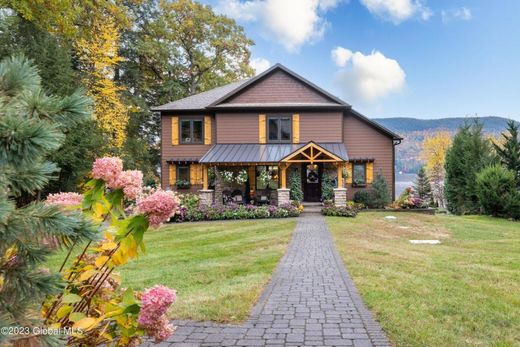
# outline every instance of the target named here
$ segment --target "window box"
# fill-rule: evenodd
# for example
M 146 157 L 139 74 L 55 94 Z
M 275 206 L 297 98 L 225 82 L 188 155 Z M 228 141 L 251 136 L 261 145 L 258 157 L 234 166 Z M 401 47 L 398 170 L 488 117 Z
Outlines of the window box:
M 176 184 L 177 189 L 189 189 L 191 185 L 189 181 L 183 180 L 178 180 L 177 179 Z

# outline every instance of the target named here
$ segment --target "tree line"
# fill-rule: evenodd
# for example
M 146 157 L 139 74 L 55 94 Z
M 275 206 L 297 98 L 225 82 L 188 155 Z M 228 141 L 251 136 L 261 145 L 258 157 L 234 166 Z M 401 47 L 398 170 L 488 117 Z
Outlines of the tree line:
M 137 1 L 110 0 L 73 1 L 55 0 L 40 2 L 28 0 L 0 0 L 0 60 L 14 56 L 25 56 L 37 67 L 43 90 L 58 97 L 67 97 L 79 88 L 92 100 L 91 116 L 76 127 L 66 130 L 64 144 L 49 156 L 61 169 L 57 178 L 42 192 L 76 191 L 84 181 L 94 158 L 104 155 L 117 155 L 124 159 L 126 167 L 143 171 L 146 185 L 158 184 L 160 120 L 149 108 L 251 76 L 253 71 L 249 64 L 251 46 L 255 43 L 245 35 L 244 29 L 229 18 L 215 13 L 210 7 L 192 0 L 164 1 L 155 0 Z
M 461 126 L 453 138 L 446 132 L 440 132 L 424 140 L 421 157 L 426 163 L 418 175 L 416 186 L 420 193 L 431 198 L 436 205 L 447 209 L 453 214 L 477 214 L 481 213 L 496 216 L 520 219 L 520 152 L 519 123 L 512 120 L 507 123 L 507 127 L 499 139 L 493 139 L 485 136 L 483 132 L 483 126 L 478 120 Z

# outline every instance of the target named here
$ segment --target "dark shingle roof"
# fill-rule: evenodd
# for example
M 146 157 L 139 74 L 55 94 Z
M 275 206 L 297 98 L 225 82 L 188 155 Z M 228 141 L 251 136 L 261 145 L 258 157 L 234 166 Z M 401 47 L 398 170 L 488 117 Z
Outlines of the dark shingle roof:
M 243 84 L 247 82 L 250 79 L 246 79 L 236 82 L 235 82 L 219 87 L 172 102 L 159 106 L 151 108 L 154 111 L 177 110 L 199 110 L 205 108 L 216 100 L 228 94 L 234 90 L 238 88 Z
M 215 163 L 275 163 L 279 161 L 300 148 L 306 145 L 306 143 L 298 144 L 216 144 L 201 158 L 199 162 L 208 164 Z M 332 153 L 344 160 L 347 161 L 348 157 L 344 143 L 318 143 L 319 146 Z

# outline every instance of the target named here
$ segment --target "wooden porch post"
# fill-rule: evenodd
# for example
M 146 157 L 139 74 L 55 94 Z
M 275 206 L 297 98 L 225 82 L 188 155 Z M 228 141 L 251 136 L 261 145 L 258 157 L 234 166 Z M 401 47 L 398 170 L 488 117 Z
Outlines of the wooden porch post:
M 286 189 L 286 173 L 287 165 L 283 164 L 281 164 L 280 167 L 281 171 L 280 169 L 281 187 L 281 189 Z
M 208 166 L 203 164 L 202 169 L 203 186 L 203 190 L 208 190 Z
M 339 162 L 337 162 L 337 188 L 343 188 L 343 163 Z

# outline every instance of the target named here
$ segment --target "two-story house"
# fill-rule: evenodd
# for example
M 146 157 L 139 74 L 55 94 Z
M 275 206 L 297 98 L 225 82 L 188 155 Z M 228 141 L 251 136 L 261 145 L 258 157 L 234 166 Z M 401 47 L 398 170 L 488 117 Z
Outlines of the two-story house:
M 211 203 L 214 199 L 212 167 L 240 175 L 242 179 L 227 184 L 228 194 L 239 195 L 245 200 L 268 201 L 281 204 L 289 201 L 289 178 L 300 178 L 305 201 L 320 201 L 322 194 L 322 180 L 326 178 L 335 185 L 334 198 L 338 205 L 344 204 L 346 199 L 351 199 L 357 190 L 369 188 L 377 172 L 381 172 L 388 184 L 391 193 L 395 197 L 395 146 L 401 142 L 401 137 L 357 112 L 351 106 L 283 66 L 279 64 L 252 78 L 223 86 L 154 108 L 161 113 L 161 163 L 163 188 L 181 191 L 200 192 L 203 203 Z

